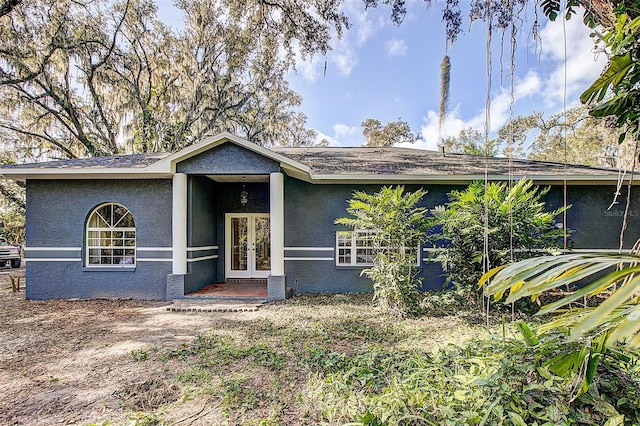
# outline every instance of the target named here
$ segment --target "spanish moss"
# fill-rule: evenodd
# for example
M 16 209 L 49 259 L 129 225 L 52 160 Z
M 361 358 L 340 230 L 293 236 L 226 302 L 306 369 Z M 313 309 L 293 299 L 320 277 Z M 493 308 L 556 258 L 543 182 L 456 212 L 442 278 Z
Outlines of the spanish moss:
M 449 97 L 450 87 L 450 69 L 451 67 L 449 55 L 445 55 L 441 63 L 440 68 L 441 85 L 440 86 L 440 96 L 439 123 L 439 132 L 441 136 L 442 130 L 442 126 L 447 113 Z

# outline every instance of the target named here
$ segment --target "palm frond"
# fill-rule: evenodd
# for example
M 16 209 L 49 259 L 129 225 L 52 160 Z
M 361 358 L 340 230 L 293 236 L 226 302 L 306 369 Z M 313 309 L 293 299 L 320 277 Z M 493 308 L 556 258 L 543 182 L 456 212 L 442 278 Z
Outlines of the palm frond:
M 510 303 L 525 297 L 536 299 L 542 294 L 551 290 L 562 287 L 573 288 L 570 293 L 560 299 L 544 305 L 538 313 L 539 315 L 555 313 L 557 317 L 538 328 L 539 333 L 545 333 L 557 329 L 570 329 L 570 340 L 575 341 L 585 338 L 607 335 L 607 345 L 612 346 L 621 343 L 634 348 L 640 347 L 640 256 L 619 254 L 615 255 L 599 254 L 568 254 L 528 259 L 488 271 L 479 282 L 485 286 L 485 294 L 492 295 L 499 301 L 509 291 L 504 303 Z M 598 295 L 607 297 L 596 307 L 571 307 L 574 302 L 586 297 L 592 297 Z

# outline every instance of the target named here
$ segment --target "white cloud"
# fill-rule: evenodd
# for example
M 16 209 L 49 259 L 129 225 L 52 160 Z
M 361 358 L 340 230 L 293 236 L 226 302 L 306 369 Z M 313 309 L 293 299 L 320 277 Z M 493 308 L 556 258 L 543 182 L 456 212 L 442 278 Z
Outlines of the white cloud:
M 361 132 L 361 128 L 358 126 L 351 126 L 341 123 L 337 123 L 332 126 L 333 133 L 331 136 L 318 131 L 317 132 L 316 142 L 320 142 L 324 140 L 328 141 L 330 146 L 338 147 L 355 146 L 362 146 L 365 142 Z
M 316 137 L 315 141 L 316 143 L 320 143 L 326 141 L 330 144 L 328 145 L 334 147 L 338 147 L 342 146 L 339 141 L 334 138 L 319 131 L 316 131 Z
M 327 65 L 327 73 L 337 72 L 344 77 L 349 76 L 358 63 L 358 49 L 367 43 L 371 38 L 388 24 L 388 18 L 377 9 L 367 10 L 363 8 L 361 0 L 345 0 L 340 7 L 350 19 L 352 26 L 348 31 L 344 31 L 342 38 L 338 38 L 337 34 L 333 34 L 330 44 L 333 49 L 324 57 L 315 57 L 302 59 L 301 55 L 296 56 L 296 68 L 305 80 L 314 83 L 324 72 L 325 61 Z
M 355 50 L 347 43 L 340 43 L 333 52 L 329 53 L 329 62 L 337 66 L 338 71 L 341 75 L 346 76 L 350 75 L 351 71 L 358 64 L 358 59 Z M 331 71 L 330 67 L 327 72 Z
M 393 39 L 385 43 L 385 48 L 387 56 L 393 57 L 396 56 L 402 56 L 406 55 L 408 51 L 408 47 L 405 41 L 401 39 Z
M 553 68 L 545 78 L 545 87 L 541 93 L 548 107 L 556 107 L 563 104 L 566 83 L 566 95 L 568 99 L 575 98 L 591 84 L 600 74 L 606 63 L 606 58 L 602 55 L 595 55 L 593 40 L 588 36 L 591 30 L 582 23 L 580 17 L 564 22 L 564 27 L 561 19 L 555 22 L 549 22 L 540 32 L 542 47 L 541 64 Z
M 414 142 L 403 142 L 395 146 L 429 150 L 437 150 L 440 137 L 445 138 L 451 136 L 457 136 L 462 129 L 470 125 L 457 117 L 458 111 L 457 109 L 447 115 L 443 123 L 440 134 L 439 121 L 439 114 L 432 110 L 428 111 L 420 131 L 420 139 Z
M 314 57 L 312 58 L 308 58 L 304 61 L 298 58 L 296 61 L 296 68 L 297 72 L 301 74 L 305 80 L 311 82 L 315 82 L 321 75 L 321 70 L 324 62 L 324 58 L 318 57 Z
M 378 32 L 386 25 L 387 21 L 386 17 L 381 14 L 378 9 L 365 10 L 363 6 L 362 0 L 344 0 L 341 6 L 341 10 L 347 14 L 352 24 L 352 29 L 345 33 L 345 37 L 353 40 L 356 46 L 362 46 L 373 36 Z
M 410 147 L 429 150 L 437 150 L 439 139 L 448 137 L 457 136 L 462 129 L 470 127 L 484 133 L 484 126 L 486 115 L 484 110 L 479 111 L 476 115 L 466 120 L 460 117 L 460 110 L 457 106 L 453 111 L 449 111 L 440 130 L 439 125 L 439 113 L 432 110 L 428 111 L 420 130 L 421 139 L 413 143 L 402 143 L 397 146 Z M 510 89 L 500 88 L 498 95 L 491 100 L 490 115 L 490 132 L 494 132 L 509 121 L 511 114 L 510 110 L 512 103 Z M 531 71 L 522 79 L 517 79 L 514 85 L 513 102 L 537 95 L 543 83 L 535 72 Z
M 507 123 L 511 119 L 512 97 L 509 88 L 502 87 L 497 95 L 491 100 L 490 119 L 490 131 L 497 131 L 499 127 Z M 538 74 L 533 71 L 529 71 L 523 79 L 516 79 L 513 92 L 513 102 L 514 104 L 520 100 L 538 95 L 542 88 L 543 84 Z M 484 124 L 485 116 L 484 111 L 477 115 L 473 121 L 480 121 Z

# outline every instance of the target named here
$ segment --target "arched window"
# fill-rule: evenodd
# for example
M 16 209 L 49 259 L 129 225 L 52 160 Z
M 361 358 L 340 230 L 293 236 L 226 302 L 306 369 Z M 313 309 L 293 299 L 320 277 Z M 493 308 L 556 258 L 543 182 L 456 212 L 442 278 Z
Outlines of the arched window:
M 135 266 L 135 251 L 136 245 L 134 220 L 130 211 L 122 205 L 114 203 L 108 203 L 99 206 L 90 214 L 87 222 L 86 261 L 86 266 Z

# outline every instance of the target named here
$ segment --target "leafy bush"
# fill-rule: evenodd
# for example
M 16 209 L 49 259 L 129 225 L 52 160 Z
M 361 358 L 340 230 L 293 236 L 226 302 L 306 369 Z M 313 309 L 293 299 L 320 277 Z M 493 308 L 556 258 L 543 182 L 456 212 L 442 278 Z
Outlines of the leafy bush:
M 447 246 L 444 250 L 438 251 L 435 259 L 441 263 L 447 275 L 447 283 L 462 288 L 473 289 L 485 270 L 508 263 L 514 260 L 535 256 L 561 246 L 564 229 L 556 227 L 555 218 L 566 210 L 562 208 L 551 211 L 545 211 L 545 202 L 540 199 L 548 192 L 549 188 L 540 189 L 534 186 L 531 180 L 521 179 L 509 189 L 506 182 L 491 182 L 487 186 L 481 181 L 474 182 L 464 191 L 452 191 L 449 195 L 450 202 L 445 206 L 437 206 L 432 212 L 435 218 L 436 231 L 428 238 L 434 245 Z M 485 229 L 488 234 L 488 258 L 484 258 L 485 248 Z
M 421 279 L 417 278 L 417 249 L 424 241 L 428 222 L 427 209 L 418 205 L 426 193 L 423 189 L 405 193 L 403 185 L 395 187 L 383 187 L 378 193 L 370 194 L 357 190 L 348 202 L 347 212 L 353 216 L 336 219 L 335 223 L 344 225 L 356 230 L 371 230 L 370 236 L 373 249 L 373 266 L 361 272 L 373 280 L 374 300 L 383 311 L 400 316 L 412 313 L 417 303 L 418 289 L 421 285 Z
M 342 356 L 339 368 L 328 368 L 316 377 L 317 401 L 331 401 L 330 405 L 318 404 L 324 420 L 359 425 L 406 425 L 417 424 L 448 425 L 493 424 L 512 425 L 605 424 L 609 425 L 636 424 L 640 419 L 640 408 L 637 403 L 640 393 L 638 389 L 640 376 L 637 366 L 632 363 L 613 358 L 604 359 L 599 366 L 601 373 L 588 391 L 575 399 L 570 391 L 576 384 L 573 377 L 565 377 L 554 372 L 544 361 L 549 353 L 555 353 L 565 347 L 566 337 L 558 334 L 543 337 L 536 346 L 529 346 L 519 339 L 499 337 L 473 340 L 463 347 L 451 344 L 435 350 L 431 355 L 412 353 L 398 353 L 384 360 L 384 373 L 378 371 L 386 380 L 354 380 L 354 375 L 359 376 L 371 370 L 364 368 L 371 357 L 364 353 L 353 358 Z

